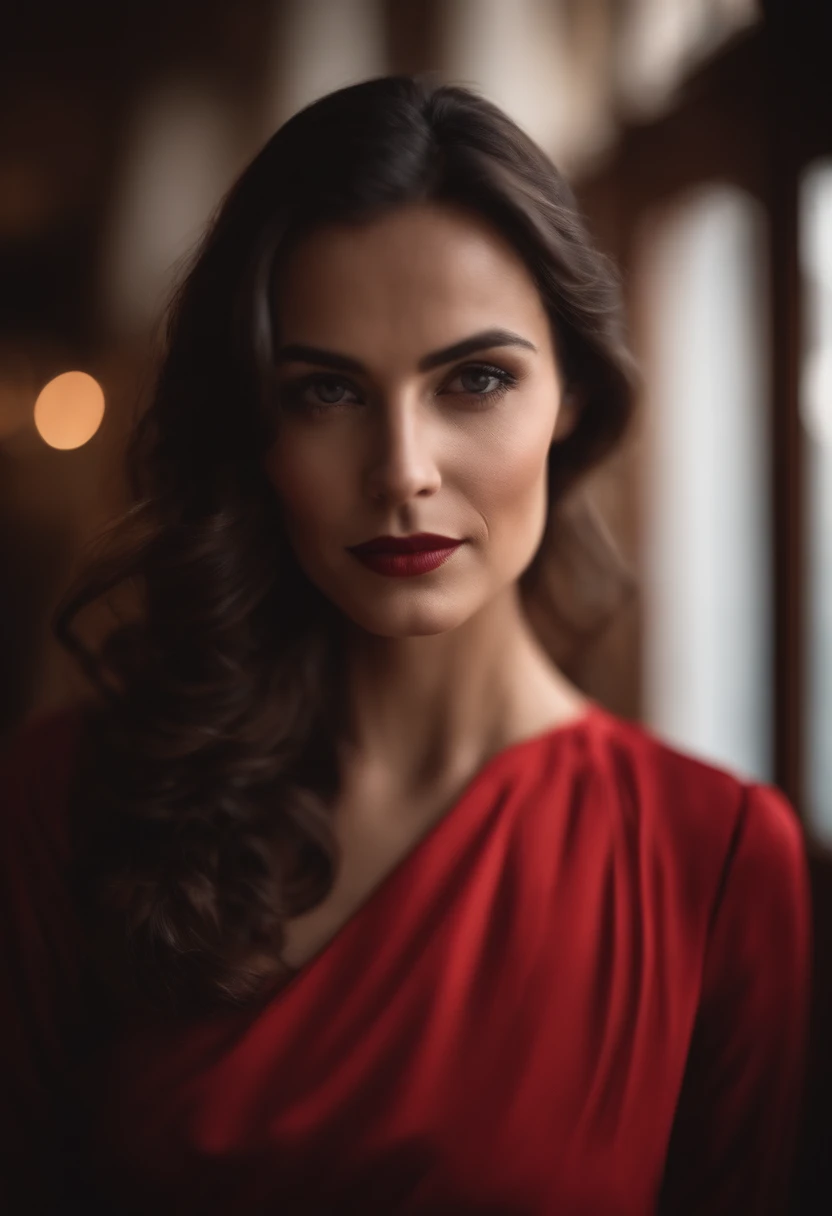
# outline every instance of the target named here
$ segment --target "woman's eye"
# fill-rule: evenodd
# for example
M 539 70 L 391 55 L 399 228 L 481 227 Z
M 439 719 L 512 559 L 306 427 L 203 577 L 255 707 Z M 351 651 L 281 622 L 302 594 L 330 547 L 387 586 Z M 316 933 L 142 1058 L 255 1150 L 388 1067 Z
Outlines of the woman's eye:
M 335 375 L 317 374 L 284 385 L 280 392 L 281 399 L 288 408 L 312 414 L 321 414 L 339 407 L 360 404 L 360 397 L 348 382 Z M 472 364 L 458 370 L 442 389 L 442 394 L 466 397 L 478 404 L 490 403 L 501 397 L 518 383 L 516 377 L 505 369 L 486 364 Z
M 462 393 L 483 400 L 491 400 L 501 396 L 517 383 L 516 378 L 504 369 L 485 364 L 469 366 L 460 370 L 449 383 L 449 388 L 459 381 Z
M 357 399 L 353 391 L 346 382 L 336 377 L 319 375 L 311 377 L 285 387 L 282 392 L 283 399 L 292 406 L 309 409 L 313 411 L 354 403 Z
M 327 404 L 335 404 L 340 403 L 346 390 L 346 386 L 339 382 L 319 381 L 314 384 L 315 393 L 321 401 Z

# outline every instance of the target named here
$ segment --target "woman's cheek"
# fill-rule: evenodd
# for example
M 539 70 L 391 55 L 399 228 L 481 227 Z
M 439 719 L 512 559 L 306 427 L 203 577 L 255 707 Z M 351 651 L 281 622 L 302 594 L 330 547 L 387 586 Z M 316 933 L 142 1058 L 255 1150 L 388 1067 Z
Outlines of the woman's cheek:
M 309 453 L 300 448 L 286 449 L 274 454 L 270 466 L 270 478 L 288 524 L 306 531 L 315 530 L 330 517 L 338 518 L 342 512 L 341 491 L 342 476 L 334 462 L 321 459 L 320 453 Z
M 506 562 L 512 577 L 520 573 L 532 559 L 542 539 L 545 528 L 548 499 L 547 459 L 548 453 L 548 434 L 514 435 L 503 448 L 498 459 L 491 460 L 478 480 L 475 500 L 486 525 L 493 554 L 501 563 Z
M 481 463 L 478 480 L 482 491 L 494 506 L 512 507 L 537 496 L 541 480 L 546 478 L 549 432 L 536 427 L 532 432 L 513 434 L 489 453 L 487 461 Z

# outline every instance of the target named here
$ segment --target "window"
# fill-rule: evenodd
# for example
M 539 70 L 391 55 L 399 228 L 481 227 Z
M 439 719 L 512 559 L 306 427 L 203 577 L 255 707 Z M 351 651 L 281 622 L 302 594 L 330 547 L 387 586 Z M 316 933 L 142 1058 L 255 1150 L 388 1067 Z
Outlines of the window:
M 802 175 L 799 189 L 800 253 L 803 288 L 803 353 L 799 400 L 804 450 L 805 488 L 806 619 L 805 730 L 804 768 L 807 826 L 827 844 L 832 844 L 832 158 L 810 164 Z
M 758 780 L 771 779 L 771 729 L 772 643 L 768 395 L 765 375 L 766 327 L 765 288 L 766 241 L 763 214 L 751 196 L 732 186 L 713 184 L 679 198 L 670 209 L 643 222 L 639 239 L 639 304 L 648 397 L 645 416 L 644 517 L 644 720 L 681 747 Z

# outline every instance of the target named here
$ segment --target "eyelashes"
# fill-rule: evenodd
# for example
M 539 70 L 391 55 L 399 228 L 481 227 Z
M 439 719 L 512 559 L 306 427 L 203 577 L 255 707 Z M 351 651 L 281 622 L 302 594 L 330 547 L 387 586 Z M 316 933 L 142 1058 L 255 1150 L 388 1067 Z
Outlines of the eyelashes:
M 279 390 L 279 400 L 282 405 L 294 411 L 317 415 L 363 403 L 356 389 L 342 376 L 336 373 L 317 372 L 283 384 Z M 487 363 L 472 363 L 457 369 L 440 392 L 439 396 L 459 396 L 467 399 L 468 408 L 479 409 L 496 402 L 517 385 L 519 379 L 506 369 Z M 464 388 L 460 391 L 450 390 L 446 386 L 467 379 L 490 382 L 494 386 L 481 391 L 477 388 Z M 323 396 L 316 400 L 308 395 L 310 390 L 322 390 Z M 346 400 L 338 395 L 340 390 L 346 390 L 354 396 Z
M 454 378 L 459 380 L 468 375 L 496 382 L 496 386 L 488 391 L 482 391 L 472 390 L 472 395 L 479 400 L 490 401 L 503 396 L 511 388 L 515 387 L 517 383 L 517 378 L 506 370 L 489 364 L 470 364 L 460 370 Z

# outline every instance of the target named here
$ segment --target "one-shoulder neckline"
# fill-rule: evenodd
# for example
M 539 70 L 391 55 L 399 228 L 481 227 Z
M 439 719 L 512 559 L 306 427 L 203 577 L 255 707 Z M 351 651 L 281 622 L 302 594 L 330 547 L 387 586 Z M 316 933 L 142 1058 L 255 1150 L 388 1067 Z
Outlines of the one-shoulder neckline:
M 505 746 L 488 758 L 468 780 L 446 811 L 435 820 L 409 850 L 388 872 L 322 947 L 299 967 L 288 967 L 289 978 L 269 1000 L 269 1006 L 276 1002 L 280 1005 L 306 989 L 336 953 L 360 928 L 372 911 L 397 888 L 419 862 L 424 860 L 450 832 L 464 831 L 466 816 L 477 803 L 476 793 L 506 766 L 525 753 L 573 738 L 577 739 L 610 717 L 609 712 L 599 702 L 588 698 L 582 713 Z

